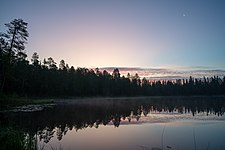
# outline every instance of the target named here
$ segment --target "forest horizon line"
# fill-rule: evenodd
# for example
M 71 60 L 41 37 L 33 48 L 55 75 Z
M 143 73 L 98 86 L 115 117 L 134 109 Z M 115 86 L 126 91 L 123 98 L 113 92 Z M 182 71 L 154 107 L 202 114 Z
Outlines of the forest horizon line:
M 5 24 L 8 29 L 6 33 L 0 33 L 0 69 L 2 73 L 0 75 L 0 94 L 14 94 L 22 96 L 103 96 L 134 96 L 177 95 L 225 95 L 225 70 L 218 73 L 214 71 L 209 71 L 209 74 L 192 72 L 192 74 L 186 74 L 184 72 L 164 70 L 160 69 L 149 73 L 140 68 L 136 68 L 137 72 L 130 72 L 125 68 L 111 68 L 112 73 L 106 70 L 107 69 L 101 70 L 98 68 L 92 69 L 77 67 L 70 66 L 62 59 L 58 65 L 52 57 L 45 58 L 41 61 L 37 52 L 34 52 L 30 61 L 27 59 L 27 55 L 25 49 L 25 45 L 29 36 L 27 29 L 28 24 L 21 19 L 15 19 L 7 24 Z

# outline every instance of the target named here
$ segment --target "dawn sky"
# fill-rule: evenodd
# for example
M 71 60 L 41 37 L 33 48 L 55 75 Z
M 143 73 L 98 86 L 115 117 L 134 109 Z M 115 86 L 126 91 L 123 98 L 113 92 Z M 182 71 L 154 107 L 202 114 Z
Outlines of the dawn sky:
M 142 67 L 146 68 L 157 67 L 206 67 L 217 69 L 225 69 L 225 1 L 221 0 L 143 0 L 115 0 L 111 1 L 107 0 L 84 0 L 80 1 L 70 0 L 62 1 L 64 0 L 40 0 L 36 1 L 28 0 L 0 0 L 0 32 L 6 32 L 4 24 L 9 22 L 14 19 L 21 18 L 28 23 L 28 31 L 30 35 L 26 49 L 29 59 L 34 52 L 37 52 L 42 60 L 51 56 L 58 63 L 62 58 L 70 65 L 84 67 Z

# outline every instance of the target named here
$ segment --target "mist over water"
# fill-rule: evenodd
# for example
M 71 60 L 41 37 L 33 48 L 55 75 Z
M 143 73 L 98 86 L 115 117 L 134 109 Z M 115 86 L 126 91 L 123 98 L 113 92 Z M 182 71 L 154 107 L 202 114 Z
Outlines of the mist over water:
M 180 149 L 184 150 L 205 149 L 225 149 L 224 139 L 225 137 L 225 96 L 208 96 L 204 97 L 196 96 L 197 97 L 188 96 L 186 97 L 139 97 L 107 98 L 89 98 L 65 100 L 58 100 L 55 106 L 45 108 L 39 111 L 28 112 L 23 109 L 15 111 L 4 112 L 0 113 L 1 121 L 1 126 L 13 126 L 21 130 L 24 134 L 35 138 L 39 149 L 51 149 L 92 150 L 97 150 L 101 149 L 112 150 L 118 149 L 123 150 L 165 150 L 172 149 L 176 150 Z

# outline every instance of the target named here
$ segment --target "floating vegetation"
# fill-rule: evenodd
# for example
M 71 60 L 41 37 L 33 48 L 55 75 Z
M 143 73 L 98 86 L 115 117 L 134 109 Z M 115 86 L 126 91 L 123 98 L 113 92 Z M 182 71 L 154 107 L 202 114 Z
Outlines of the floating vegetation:
M 55 106 L 55 104 L 45 104 L 41 105 L 29 105 L 16 107 L 13 109 L 9 111 L 18 112 L 30 112 L 41 111 L 45 108 L 47 108 Z

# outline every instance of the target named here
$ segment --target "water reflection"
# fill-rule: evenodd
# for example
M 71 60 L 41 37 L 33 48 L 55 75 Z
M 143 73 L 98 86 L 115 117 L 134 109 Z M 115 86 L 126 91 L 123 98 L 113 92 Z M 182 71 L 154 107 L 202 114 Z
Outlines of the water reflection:
M 52 138 L 57 138 L 58 141 L 62 140 L 65 135 L 70 131 L 74 130 L 76 131 L 88 128 L 97 128 L 101 125 L 105 126 L 108 125 L 112 125 L 115 127 L 120 127 L 120 125 L 134 124 L 171 122 L 175 120 L 189 120 L 193 119 L 202 120 L 225 120 L 224 114 L 225 112 L 225 97 L 154 97 L 152 98 L 133 98 L 111 99 L 99 99 L 73 100 L 59 101 L 55 107 L 50 108 L 46 108 L 42 111 L 34 112 L 9 112 L 1 113 L 1 126 L 15 126 L 32 135 L 37 135 L 39 141 L 46 143 L 50 142 Z

